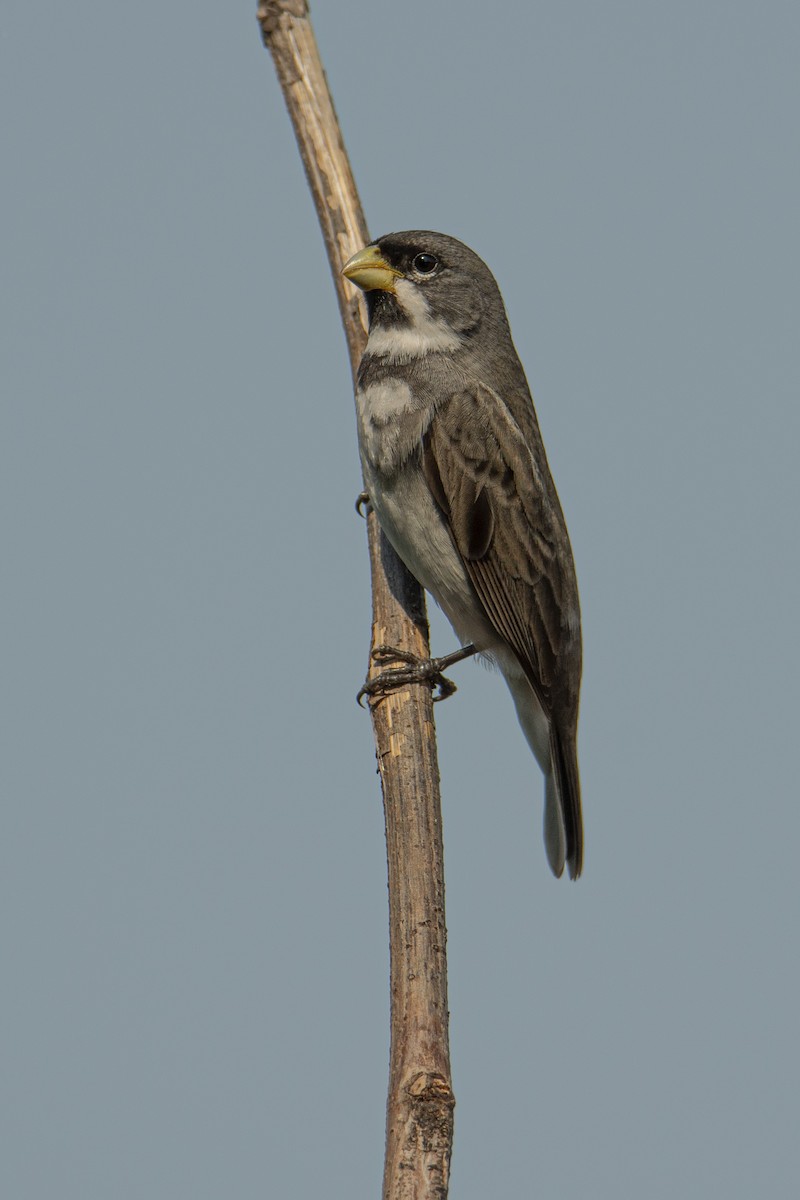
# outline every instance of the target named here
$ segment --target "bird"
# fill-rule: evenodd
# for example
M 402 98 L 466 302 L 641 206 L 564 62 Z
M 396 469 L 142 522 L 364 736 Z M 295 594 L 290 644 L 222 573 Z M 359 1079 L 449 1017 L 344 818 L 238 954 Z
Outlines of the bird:
M 514 346 L 501 292 L 487 264 L 461 241 L 441 233 L 416 229 L 382 236 L 347 260 L 341 274 L 365 293 L 369 333 L 356 376 L 356 412 L 365 490 L 383 532 L 405 565 L 445 612 L 459 640 L 499 668 L 510 690 L 523 733 L 544 776 L 544 840 L 549 866 L 558 878 L 566 865 L 572 880 L 582 874 L 584 842 L 577 749 L 577 732 L 582 661 L 580 605 L 573 555 L 562 509 L 551 475 L 527 379 Z

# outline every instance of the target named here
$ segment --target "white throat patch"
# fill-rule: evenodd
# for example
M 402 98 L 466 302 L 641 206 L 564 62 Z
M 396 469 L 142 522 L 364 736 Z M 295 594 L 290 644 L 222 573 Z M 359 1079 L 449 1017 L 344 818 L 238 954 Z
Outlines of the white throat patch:
M 431 316 L 429 304 L 418 287 L 404 279 L 397 279 L 395 286 L 395 292 L 401 308 L 410 321 L 409 325 L 387 329 L 375 328 L 370 332 L 366 346 L 366 353 L 392 363 L 409 362 L 432 352 L 455 351 L 463 345 L 462 339 L 441 321 Z

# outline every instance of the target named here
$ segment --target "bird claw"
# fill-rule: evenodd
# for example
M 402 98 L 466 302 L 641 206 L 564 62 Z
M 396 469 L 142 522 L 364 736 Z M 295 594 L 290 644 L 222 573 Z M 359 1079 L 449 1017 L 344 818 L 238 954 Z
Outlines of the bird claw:
M 446 656 L 424 659 L 410 652 L 386 645 L 378 645 L 372 652 L 371 657 L 376 662 L 402 661 L 406 666 L 388 669 L 367 680 L 357 695 L 357 701 L 362 708 L 362 697 L 366 695 L 371 698 L 382 696 L 389 692 L 413 683 L 428 683 L 434 693 L 432 701 L 437 702 L 448 698 L 457 691 L 457 686 L 442 673 L 447 667 L 475 653 L 475 647 L 471 645 Z
M 359 516 L 366 519 L 367 514 L 366 510 L 370 507 L 370 498 L 368 493 L 366 490 L 362 490 L 358 495 L 355 502 L 355 509 Z

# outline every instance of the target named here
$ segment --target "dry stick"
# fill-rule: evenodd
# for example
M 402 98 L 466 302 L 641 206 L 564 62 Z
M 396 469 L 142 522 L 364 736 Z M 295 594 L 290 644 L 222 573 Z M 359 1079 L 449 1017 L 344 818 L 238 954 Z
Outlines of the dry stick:
M 438 771 L 430 685 L 414 684 L 370 702 L 385 812 L 390 912 L 391 988 L 391 1052 L 383 1200 L 445 1200 L 448 1186 L 454 1107 L 449 1061 L 443 854 Z M 343 262 L 370 241 L 304 0 L 262 0 L 258 13 L 264 42 L 272 56 L 294 129 L 330 260 L 354 373 L 363 349 L 365 336 L 360 299 L 339 275 Z M 426 659 L 430 655 L 423 593 L 382 535 L 373 514 L 369 515 L 368 534 L 373 600 L 372 648 L 383 643 Z M 371 675 L 377 669 L 370 655 Z

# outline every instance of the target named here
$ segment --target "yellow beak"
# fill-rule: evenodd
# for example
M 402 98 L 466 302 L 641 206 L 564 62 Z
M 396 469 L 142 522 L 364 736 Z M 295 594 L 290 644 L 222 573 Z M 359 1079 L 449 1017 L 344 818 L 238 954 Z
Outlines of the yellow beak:
M 342 269 L 342 274 L 349 280 L 365 291 L 374 290 L 394 291 L 396 279 L 404 274 L 387 263 L 376 245 L 370 245 L 360 251 L 349 260 Z

